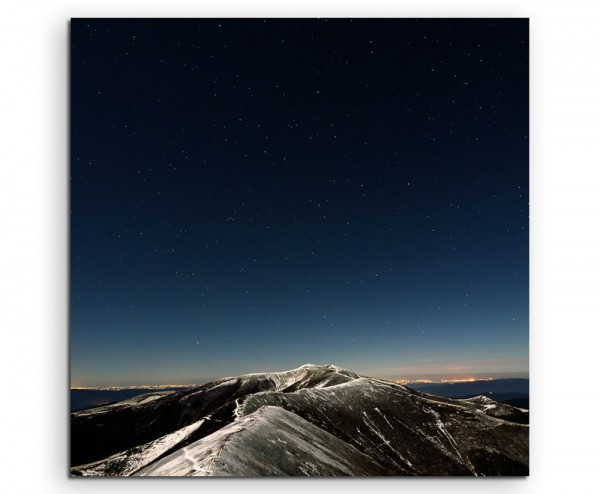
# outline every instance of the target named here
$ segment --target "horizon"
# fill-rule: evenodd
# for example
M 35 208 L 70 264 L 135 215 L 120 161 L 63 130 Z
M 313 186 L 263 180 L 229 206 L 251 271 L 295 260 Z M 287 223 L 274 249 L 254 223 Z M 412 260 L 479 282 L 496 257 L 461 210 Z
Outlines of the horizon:
M 206 381 L 200 381 L 196 383 L 178 384 L 141 384 L 119 385 L 87 386 L 76 386 L 68 388 L 72 391 L 96 390 L 99 391 L 115 391 L 133 389 L 146 389 L 150 390 L 161 389 L 186 389 L 205 385 L 215 381 L 213 379 Z M 486 378 L 449 378 L 429 379 L 425 378 L 421 379 L 415 378 L 408 379 L 398 378 L 391 379 L 377 378 L 401 385 L 417 384 L 446 384 L 469 383 L 494 381 L 510 379 L 523 380 L 530 380 L 529 376 L 522 376 L 516 372 L 515 376 L 490 377 Z M 225 376 L 229 378 L 234 376 Z
M 466 382 L 489 381 L 503 379 L 529 379 L 529 371 L 513 371 L 507 372 L 487 371 L 475 371 L 461 374 L 454 373 L 440 374 L 442 373 L 417 374 L 410 375 L 404 374 L 394 374 L 369 375 L 361 373 L 356 374 L 366 377 L 386 380 L 400 384 L 415 383 L 451 383 Z M 131 389 L 181 388 L 199 386 L 223 379 L 255 374 L 261 374 L 278 373 L 292 371 L 307 365 L 327 366 L 325 365 L 336 365 L 332 363 L 312 364 L 306 363 L 290 369 L 271 370 L 262 372 L 245 372 L 238 375 L 216 376 L 199 379 L 193 382 L 173 382 L 125 384 L 115 384 L 77 385 L 71 384 L 70 390 L 108 390 Z M 344 369 L 351 371 L 353 369 Z

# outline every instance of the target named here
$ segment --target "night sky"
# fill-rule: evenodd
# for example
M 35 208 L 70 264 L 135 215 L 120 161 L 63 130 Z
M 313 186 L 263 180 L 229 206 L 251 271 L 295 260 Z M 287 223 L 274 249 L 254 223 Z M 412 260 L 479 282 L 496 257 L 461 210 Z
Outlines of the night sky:
M 360 373 L 380 377 L 527 376 L 529 291 L 528 164 L 528 21 L 524 19 L 321 19 L 240 19 L 158 20 L 78 19 L 71 22 L 71 385 L 78 386 L 204 382 L 217 377 L 252 372 L 290 369 L 305 363 L 333 363 Z

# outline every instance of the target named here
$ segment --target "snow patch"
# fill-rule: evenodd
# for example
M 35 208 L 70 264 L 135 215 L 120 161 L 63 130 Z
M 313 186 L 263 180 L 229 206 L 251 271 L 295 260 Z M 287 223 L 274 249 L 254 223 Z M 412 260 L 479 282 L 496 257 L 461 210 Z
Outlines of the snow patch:
M 76 467 L 75 470 L 83 476 L 101 476 L 110 475 L 111 467 L 119 467 L 119 476 L 129 476 L 141 468 L 149 464 L 166 452 L 187 438 L 203 424 L 210 417 L 208 416 L 175 432 L 161 437 L 161 438 L 129 450 L 115 454 L 103 460 L 89 464 Z

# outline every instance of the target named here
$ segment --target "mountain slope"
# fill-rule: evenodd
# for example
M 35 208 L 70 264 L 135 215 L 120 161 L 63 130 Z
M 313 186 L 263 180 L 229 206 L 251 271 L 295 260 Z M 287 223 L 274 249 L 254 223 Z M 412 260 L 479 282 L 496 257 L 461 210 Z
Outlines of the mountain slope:
M 308 364 L 292 371 L 248 375 L 223 379 L 186 391 L 171 393 L 152 393 L 116 404 L 72 414 L 72 475 L 227 475 L 240 476 L 269 475 L 528 475 L 528 412 L 495 402 L 485 397 L 457 400 L 427 395 L 387 381 L 362 377 L 333 365 L 317 366 Z
M 206 438 L 200 440 L 143 469 L 135 475 L 146 476 L 235 476 L 332 475 L 391 475 L 392 472 L 375 463 L 367 456 L 332 435 L 327 433 L 296 415 L 277 407 L 267 406 L 259 409 Z
M 209 415 L 211 419 L 202 424 L 192 437 L 198 439 L 218 430 L 234 420 L 238 403 L 249 395 L 263 391 L 282 391 L 289 392 L 306 387 L 323 387 L 336 385 L 359 377 L 355 374 L 333 366 L 322 366 L 306 365 L 297 369 L 281 372 L 253 374 L 237 377 L 224 378 L 189 390 L 178 392 L 156 392 L 138 396 L 122 402 L 71 414 L 71 465 L 80 465 L 90 463 L 154 440 L 192 424 Z
M 467 400 L 460 402 L 412 392 L 401 386 L 375 379 L 360 378 L 334 387 L 322 389 L 304 389 L 292 394 L 275 392 L 254 394 L 244 402 L 243 413 L 250 413 L 260 407 L 268 405 L 281 407 L 298 415 L 359 449 L 389 468 L 402 474 L 431 475 L 466 475 L 473 474 L 502 475 L 516 473 L 512 459 L 503 452 L 509 451 L 525 461 L 527 454 L 528 427 L 515 423 L 524 421 L 527 413 L 491 401 Z M 478 458 L 487 451 L 497 456 L 495 468 L 480 470 Z M 521 474 L 526 471 L 517 469 Z

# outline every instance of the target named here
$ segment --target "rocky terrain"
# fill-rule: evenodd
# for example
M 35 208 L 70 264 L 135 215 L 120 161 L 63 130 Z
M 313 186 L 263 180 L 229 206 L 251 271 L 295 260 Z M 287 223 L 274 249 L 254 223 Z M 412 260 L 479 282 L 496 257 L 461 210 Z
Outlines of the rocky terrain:
M 71 414 L 71 476 L 277 476 L 298 475 L 321 476 L 380 476 L 403 475 L 450 476 L 528 476 L 528 411 L 496 402 L 485 396 L 459 400 L 434 396 L 383 380 L 364 377 L 332 365 L 307 365 L 289 371 L 246 375 L 221 379 L 189 390 L 152 392 L 117 403 Z

